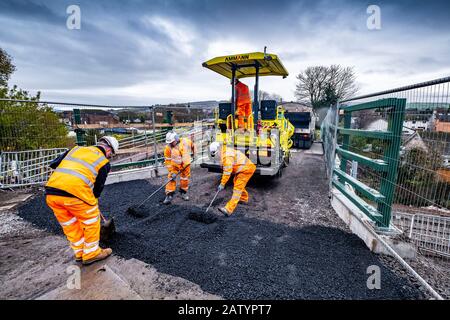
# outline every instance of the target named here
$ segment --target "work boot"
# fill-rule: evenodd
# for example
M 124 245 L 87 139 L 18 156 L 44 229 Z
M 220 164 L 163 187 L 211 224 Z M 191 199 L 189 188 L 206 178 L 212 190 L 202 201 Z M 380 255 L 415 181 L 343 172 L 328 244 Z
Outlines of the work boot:
M 81 257 L 76 257 L 75 255 L 75 261 L 78 262 L 82 262 L 82 257 L 80 256 Z
M 167 195 L 166 196 L 166 197 L 163 202 L 163 204 L 168 205 L 172 202 L 173 196 L 169 194 Z
M 188 200 L 190 199 L 186 191 L 182 191 L 181 194 L 182 199 L 186 201 L 190 201 Z
M 229 217 L 231 215 L 225 207 L 220 207 L 218 210 L 222 213 L 223 213 L 225 217 Z
M 112 249 L 108 248 L 104 249 L 101 249 L 101 253 L 96 256 L 88 260 L 83 260 L 83 265 L 88 265 L 98 261 L 103 260 L 110 256 L 112 253 Z

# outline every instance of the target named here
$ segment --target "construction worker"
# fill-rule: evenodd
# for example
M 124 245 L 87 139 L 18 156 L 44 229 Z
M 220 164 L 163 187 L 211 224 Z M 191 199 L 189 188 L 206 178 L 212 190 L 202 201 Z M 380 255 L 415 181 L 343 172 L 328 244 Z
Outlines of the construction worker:
M 219 159 L 223 170 L 221 181 L 217 191 L 222 191 L 230 178 L 231 174 L 235 174 L 233 182 L 234 184 L 232 197 L 224 207 L 219 208 L 219 211 L 223 213 L 226 216 L 231 216 L 240 200 L 241 201 L 248 204 L 249 196 L 245 188 L 248 182 L 256 170 L 256 167 L 249 158 L 248 158 L 240 151 L 233 148 L 222 145 L 217 142 L 212 142 L 209 149 L 211 157 Z
M 236 99 L 236 109 L 235 114 L 238 120 L 238 128 L 243 129 L 248 129 L 248 119 L 252 112 L 252 104 L 249 90 L 248 86 L 236 79 L 235 85 Z
M 166 134 L 166 142 L 167 144 L 164 151 L 164 163 L 168 171 L 168 178 L 170 181 L 166 186 L 165 193 L 166 191 L 166 197 L 163 202 L 165 204 L 170 204 L 176 189 L 176 178 L 178 173 L 180 173 L 180 192 L 183 200 L 188 201 L 189 199 L 188 193 L 190 173 L 190 165 L 192 160 L 191 153 L 194 154 L 194 146 L 191 140 L 187 138 L 180 138 L 176 132 L 171 131 Z
M 109 248 L 103 249 L 99 247 L 100 233 L 100 212 L 98 206 L 98 199 L 103 189 L 110 168 L 109 159 L 118 151 L 119 143 L 114 137 L 106 136 L 101 138 L 96 146 L 84 147 L 77 146 L 66 152 L 53 161 L 50 165 L 54 170 L 45 187 L 47 204 L 51 208 L 73 249 L 76 261 L 80 261 L 86 265 L 107 258 L 113 251 Z

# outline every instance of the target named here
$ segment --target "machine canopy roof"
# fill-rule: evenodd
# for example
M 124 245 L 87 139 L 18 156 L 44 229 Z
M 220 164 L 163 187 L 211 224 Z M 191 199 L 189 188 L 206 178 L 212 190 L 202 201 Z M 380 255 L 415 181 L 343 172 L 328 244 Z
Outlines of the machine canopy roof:
M 284 78 L 288 76 L 288 73 L 276 54 L 265 54 L 261 52 L 254 52 L 252 53 L 248 53 L 225 56 L 217 57 L 209 60 L 203 63 L 203 66 L 224 76 L 230 79 L 232 78 L 232 70 L 233 66 L 236 66 L 236 78 L 255 77 L 256 75 L 256 69 L 253 64 L 257 63 L 260 65 L 259 72 L 259 76 L 281 76 Z

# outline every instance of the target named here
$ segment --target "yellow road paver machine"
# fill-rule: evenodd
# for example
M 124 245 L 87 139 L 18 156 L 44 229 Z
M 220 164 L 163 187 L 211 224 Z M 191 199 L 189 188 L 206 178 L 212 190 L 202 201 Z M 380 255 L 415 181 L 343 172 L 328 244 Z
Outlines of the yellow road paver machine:
M 212 136 L 212 140 L 226 144 L 243 152 L 257 165 L 256 174 L 271 176 L 281 176 L 283 168 L 289 163 L 290 149 L 293 143 L 291 139 L 295 129 L 293 125 L 285 118 L 284 109 L 277 100 L 265 100 L 259 101 L 259 76 L 280 76 L 285 79 L 289 74 L 276 54 L 268 54 L 265 51 L 216 57 L 203 63 L 203 67 L 210 69 L 231 80 L 231 102 L 221 103 L 215 113 L 215 132 Z M 236 108 L 237 104 L 235 79 L 255 77 L 254 91 L 251 114 L 246 121 L 245 129 L 239 127 L 236 117 Z M 214 172 L 221 172 L 221 167 L 217 160 L 207 159 L 200 166 Z

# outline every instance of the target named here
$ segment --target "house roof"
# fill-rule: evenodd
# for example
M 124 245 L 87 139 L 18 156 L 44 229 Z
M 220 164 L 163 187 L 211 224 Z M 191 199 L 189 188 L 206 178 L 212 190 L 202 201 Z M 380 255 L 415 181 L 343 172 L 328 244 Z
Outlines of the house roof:
M 428 148 L 433 149 L 438 148 L 442 155 L 450 155 L 450 133 L 448 132 L 436 132 L 424 131 L 420 133 L 420 134 L 425 144 Z

